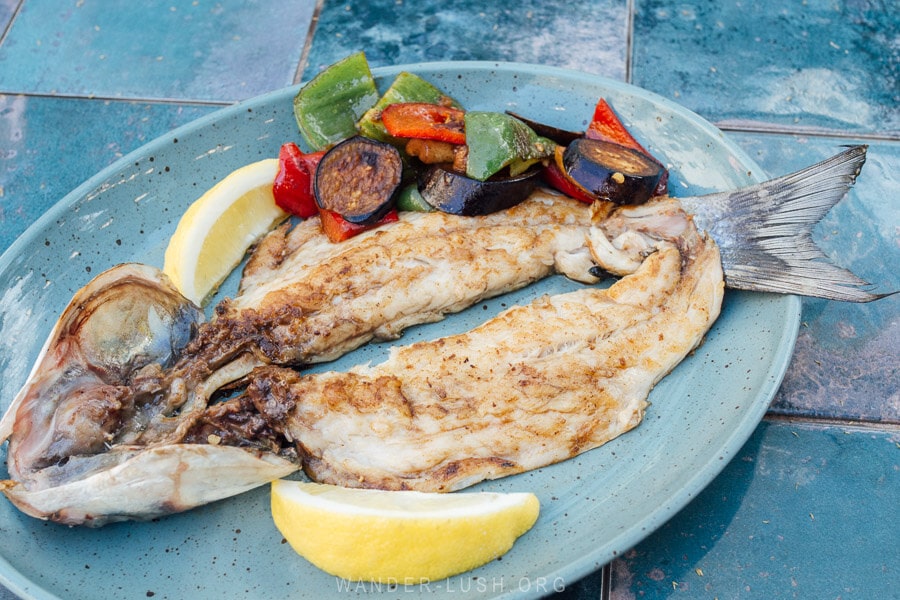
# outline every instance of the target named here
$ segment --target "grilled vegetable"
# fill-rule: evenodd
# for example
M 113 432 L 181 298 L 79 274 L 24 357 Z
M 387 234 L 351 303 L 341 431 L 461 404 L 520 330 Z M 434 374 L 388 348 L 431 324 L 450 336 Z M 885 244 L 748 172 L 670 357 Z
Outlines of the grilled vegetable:
M 338 243 L 365 231 L 375 228 L 385 223 L 397 221 L 399 217 L 396 210 L 389 210 L 381 219 L 374 223 L 366 224 L 357 224 L 349 222 L 338 213 L 323 209 L 319 210 L 322 229 L 331 242 Z
M 633 149 L 645 154 L 650 155 L 633 136 L 624 125 L 609 103 L 604 98 L 600 98 L 595 107 L 592 119 L 585 133 L 585 137 L 613 143 Z
M 273 183 L 273 194 L 276 204 L 285 211 L 302 218 L 307 218 L 318 214 L 318 208 L 314 194 L 314 181 L 316 168 L 325 151 L 310 153 L 303 153 L 295 143 L 289 142 L 282 145 L 279 154 L 279 168 Z
M 653 195 L 663 195 L 667 193 L 668 172 L 660 162 L 654 157 L 636 140 L 617 115 L 612 107 L 604 98 L 600 98 L 597 103 L 590 123 L 584 137 L 612 143 L 627 147 L 643 154 L 659 164 L 663 169 L 663 173 Z
M 563 162 L 563 158 L 565 147 L 561 146 L 557 146 L 555 150 L 553 160 L 549 161 L 545 167 L 542 174 L 545 182 L 551 187 L 574 199 L 589 203 L 593 203 L 596 199 L 593 195 L 572 179 L 566 171 Z
M 512 111 L 504 111 L 509 115 L 521 121 L 534 131 L 538 135 L 549 139 L 560 145 L 565 146 L 577 139 L 584 136 L 584 132 L 565 130 L 543 123 L 529 119 Z
M 315 197 L 319 208 L 337 213 L 350 223 L 359 224 L 371 224 L 382 218 L 392 207 L 401 182 L 403 166 L 399 151 L 392 145 L 359 136 L 355 136 L 336 145 L 323 156 L 316 171 L 315 184 Z
M 540 169 L 533 169 L 513 177 L 504 177 L 496 176 L 486 181 L 481 181 L 449 169 L 444 165 L 433 165 L 419 174 L 418 188 L 421 195 L 427 203 L 441 211 L 457 215 L 470 216 L 487 214 L 512 207 L 526 199 L 536 186 L 540 176 Z
M 441 141 L 453 144 L 466 144 L 464 111 L 453 107 L 420 102 L 392 103 L 384 109 L 381 116 L 382 122 L 388 133 L 394 137 Z
M 404 149 L 407 155 L 420 161 L 425 164 L 448 163 L 453 163 L 457 161 L 457 157 L 460 152 L 464 153 L 465 147 L 458 145 L 436 140 L 413 138 L 407 142 Z M 463 161 L 461 171 L 465 171 L 465 164 Z
M 646 202 L 653 194 L 664 170 L 658 162 L 639 151 L 616 144 L 592 139 L 583 138 L 573 142 L 566 147 L 562 157 L 564 172 L 581 187 L 598 199 L 620 204 L 640 204 Z
M 362 115 L 378 101 L 379 95 L 364 53 L 359 52 L 339 61 L 320 73 L 302 87 L 293 100 L 293 110 L 300 132 L 308 146 L 313 150 L 319 150 L 357 133 L 356 124 Z
M 358 122 L 357 127 L 360 134 L 373 139 L 394 143 L 395 141 L 385 129 L 381 119 L 382 111 L 392 104 L 418 102 L 444 105 L 456 108 L 462 108 L 459 104 L 434 85 L 418 76 L 408 72 L 401 72 L 394 80 L 391 85 L 378 100 L 373 107 L 366 112 Z
M 400 211 L 423 212 L 430 212 L 435 208 L 425 201 L 418 189 L 417 183 L 412 183 L 403 187 L 398 197 L 396 203 L 396 209 Z
M 507 114 L 490 112 L 470 111 L 465 116 L 466 143 L 468 150 L 466 173 L 471 178 L 484 181 L 505 167 L 509 167 L 511 176 L 522 173 L 538 160 L 552 155 L 556 144 L 550 140 L 539 136 L 521 121 Z

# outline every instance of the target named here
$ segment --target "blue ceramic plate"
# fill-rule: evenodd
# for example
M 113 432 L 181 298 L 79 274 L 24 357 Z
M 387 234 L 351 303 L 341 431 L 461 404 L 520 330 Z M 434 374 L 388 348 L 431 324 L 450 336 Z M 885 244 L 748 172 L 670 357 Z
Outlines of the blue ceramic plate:
M 536 492 L 543 508 L 537 524 L 500 560 L 448 580 L 407 587 L 350 584 L 321 572 L 293 552 L 270 521 L 268 487 L 150 523 L 120 523 L 97 529 L 70 528 L 31 519 L 0 498 L 0 582 L 26 598 L 121 598 L 341 597 L 352 591 L 416 596 L 491 597 L 503 595 L 538 597 L 572 584 L 638 543 L 690 501 L 724 468 L 757 426 L 777 388 L 791 356 L 799 324 L 800 303 L 796 297 L 727 292 L 722 314 L 701 347 L 655 388 L 644 424 L 605 446 L 558 465 L 482 485 L 475 489 Z M 166 244 L 186 206 L 233 169 L 276 154 L 282 142 L 299 139 L 290 104 L 297 88 L 288 88 L 224 109 L 159 138 L 102 171 L 61 200 L 0 257 L 0 409 L 5 411 L 27 374 L 54 322 L 75 291 L 102 270 L 124 261 L 142 261 L 161 267 Z M 434 82 L 471 109 L 510 110 L 567 129 L 584 129 L 600 96 L 607 98 L 647 148 L 671 166 L 671 194 L 684 196 L 740 187 L 763 179 L 761 169 L 712 125 L 684 109 L 646 91 L 597 76 L 538 66 L 477 62 L 410 65 L 374 71 L 383 90 L 400 70 L 412 71 Z M 575 287 L 558 276 L 435 324 L 409 330 L 402 342 L 464 330 L 513 303 Z M 359 349 L 329 368 L 339 368 L 384 356 L 386 344 Z M 232 277 L 221 294 L 234 294 L 236 278 Z

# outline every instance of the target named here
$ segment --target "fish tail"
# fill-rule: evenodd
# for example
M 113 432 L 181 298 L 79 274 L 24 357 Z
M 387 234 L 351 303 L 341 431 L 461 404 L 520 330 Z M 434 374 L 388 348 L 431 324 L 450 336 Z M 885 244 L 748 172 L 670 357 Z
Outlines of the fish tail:
M 889 295 L 870 292 L 871 285 L 848 270 L 831 263 L 812 238 L 813 229 L 826 213 L 846 195 L 858 176 L 866 158 L 867 145 L 858 145 L 800 171 L 743 189 L 681 199 L 684 209 L 692 214 L 699 228 L 707 230 L 720 247 L 726 284 L 729 288 L 757 291 L 794 294 L 851 302 L 868 302 Z

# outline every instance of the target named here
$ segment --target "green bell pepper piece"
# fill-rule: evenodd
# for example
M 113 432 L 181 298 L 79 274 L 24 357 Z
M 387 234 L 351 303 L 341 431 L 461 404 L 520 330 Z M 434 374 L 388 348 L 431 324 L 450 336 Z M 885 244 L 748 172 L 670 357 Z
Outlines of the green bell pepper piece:
M 472 111 L 465 114 L 466 143 L 468 147 L 467 166 L 467 177 L 483 181 L 509 165 L 512 176 L 522 172 L 535 162 L 552 155 L 556 146 L 554 142 L 537 134 L 522 121 L 504 113 Z
M 312 151 L 317 151 L 356 134 L 356 124 L 360 117 L 377 102 L 379 95 L 364 52 L 357 52 L 335 63 L 317 75 L 301 88 L 293 100 L 293 110 L 302 137 Z
M 416 183 L 411 183 L 402 189 L 397 198 L 395 206 L 399 211 L 426 212 L 431 212 L 435 209 L 424 199 L 419 191 Z

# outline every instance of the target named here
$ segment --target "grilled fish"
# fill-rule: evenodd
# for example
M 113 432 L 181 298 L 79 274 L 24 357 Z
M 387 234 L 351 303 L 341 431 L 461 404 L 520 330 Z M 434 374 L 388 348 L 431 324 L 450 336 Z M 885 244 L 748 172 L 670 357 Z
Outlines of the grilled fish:
M 389 358 L 380 365 L 306 375 L 279 366 L 256 370 L 247 392 L 263 415 L 295 442 L 307 473 L 316 481 L 346 486 L 400 490 L 453 491 L 479 482 L 545 466 L 590 450 L 639 425 L 650 389 L 697 345 L 719 314 L 724 288 L 719 252 L 714 242 L 699 233 L 676 201 L 666 200 L 632 209 L 618 209 L 592 230 L 592 238 L 616 239 L 625 233 L 636 238 L 614 263 L 634 262 L 636 269 L 607 289 L 593 286 L 511 308 L 469 332 L 392 349 Z M 612 236 L 602 225 L 612 223 Z
M 648 209 L 636 209 L 627 221 L 543 190 L 516 208 L 482 217 L 463 218 L 434 213 L 405 215 L 399 223 L 372 231 L 338 245 L 327 243 L 313 220 L 271 233 L 250 258 L 237 296 L 220 304 L 209 323 L 192 322 L 197 334 L 188 342 L 168 331 L 178 319 L 124 321 L 111 335 L 93 336 L 103 304 L 114 296 L 97 292 L 116 286 L 118 296 L 141 295 L 148 315 L 170 314 L 171 306 L 187 301 L 169 293 L 147 294 L 148 286 L 166 290 L 164 277 L 143 266 L 141 281 L 119 287 L 117 279 L 130 277 L 136 266 L 124 265 L 98 277 L 74 298 L 61 319 L 79 323 L 79 328 L 56 327 L 30 377 L 0 422 L 0 441 L 9 439 L 10 480 L 0 483 L 5 494 L 27 513 L 64 522 L 97 525 L 113 520 L 149 518 L 186 509 L 264 483 L 299 467 L 294 438 L 274 411 L 256 406 L 249 395 L 219 402 L 222 390 L 254 381 L 254 368 L 271 365 L 296 367 L 333 358 L 372 339 L 394 339 L 409 325 L 434 321 L 481 300 L 526 285 L 555 271 L 589 285 L 601 278 L 598 269 L 621 274 L 632 273 L 655 249 L 645 236 L 648 221 L 661 226 Z M 765 199 L 765 204 L 746 202 L 739 210 L 749 224 L 767 222 L 753 216 L 786 206 L 790 215 L 801 213 L 796 203 L 832 204 L 843 196 L 864 162 L 865 147 L 857 147 L 805 171 L 805 176 L 715 197 L 720 220 L 728 221 L 728 198 Z M 75 391 L 48 394 L 46 390 L 65 390 L 70 372 L 91 370 L 91 359 L 101 342 L 113 356 L 126 357 L 138 334 L 134 326 L 152 324 L 159 339 L 177 339 L 165 356 L 115 365 L 115 382 L 90 377 Z M 760 257 L 771 261 L 753 273 L 747 286 L 765 288 L 766 280 L 778 278 L 778 291 L 786 291 L 781 271 L 793 266 L 770 254 L 770 233 L 742 245 L 723 238 L 722 243 L 744 251 L 723 253 L 725 280 Z M 852 274 L 833 285 L 845 299 L 875 299 Z M 146 494 L 135 484 L 161 476 L 173 483 Z M 822 283 L 799 272 L 803 293 L 820 293 Z M 113 386 L 114 404 L 81 403 L 75 398 L 100 398 Z M 202 481 L 205 469 L 229 476 L 211 478 L 209 485 L 188 488 L 187 480 Z M 805 224 L 791 222 L 777 232 L 803 235 Z M 91 491 L 114 499 L 112 504 L 90 504 Z M 97 419 L 103 426 L 82 428 Z M 179 466 L 161 472 L 159 464 Z

